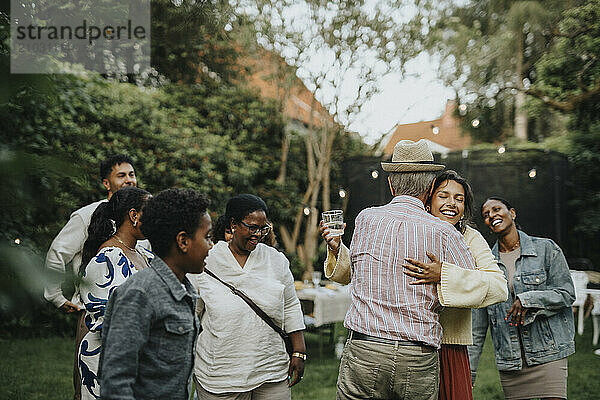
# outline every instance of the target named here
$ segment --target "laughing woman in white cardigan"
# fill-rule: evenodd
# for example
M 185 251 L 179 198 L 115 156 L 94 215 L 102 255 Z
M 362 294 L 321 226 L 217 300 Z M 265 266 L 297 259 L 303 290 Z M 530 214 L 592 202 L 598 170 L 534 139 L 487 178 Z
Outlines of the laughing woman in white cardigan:
M 432 262 L 427 264 L 415 260 L 407 259 L 405 274 L 417 279 L 410 284 L 437 284 L 439 301 L 444 308 L 439 316 L 443 331 L 442 346 L 440 352 L 440 400 L 461 399 L 465 400 L 472 399 L 472 389 L 467 346 L 473 343 L 472 334 L 471 308 L 479 308 L 507 300 L 508 293 L 507 283 L 487 243 L 480 233 L 466 224 L 472 214 L 473 194 L 467 181 L 452 170 L 442 172 L 434 181 L 432 195 L 426 202 L 426 209 L 433 215 L 454 225 L 463 235 L 476 262 L 476 270 L 469 270 L 447 263 L 441 263 L 431 254 Z M 328 256 L 325 262 L 325 276 L 333 280 L 342 283 L 348 283 L 351 278 L 349 251 L 340 240 L 329 236 L 327 229 L 321 226 L 321 232 L 328 244 Z
M 223 281 L 241 291 L 263 310 L 274 322 L 289 334 L 293 347 L 292 357 L 288 357 L 282 337 L 254 312 L 248 304 L 217 279 L 205 273 L 196 276 L 195 283 L 201 298 L 198 308 L 203 329 L 198 338 L 195 354 L 194 378 L 199 399 L 259 399 L 289 400 L 291 396 L 290 387 L 302 380 L 306 356 L 304 339 L 302 331 L 305 327 L 301 307 L 294 288 L 294 281 L 287 258 L 275 249 L 260 242 L 263 236 L 268 234 L 271 228 L 267 221 L 267 206 L 258 196 L 246 194 L 233 197 L 227 204 L 226 211 L 227 227 L 234 237 L 228 242 L 222 241 L 215 244 L 206 260 L 206 269 Z

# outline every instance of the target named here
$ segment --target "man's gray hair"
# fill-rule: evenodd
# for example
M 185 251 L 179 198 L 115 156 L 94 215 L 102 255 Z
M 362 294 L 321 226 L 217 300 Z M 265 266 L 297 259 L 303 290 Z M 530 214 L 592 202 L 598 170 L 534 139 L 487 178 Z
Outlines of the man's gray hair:
M 400 172 L 402 173 L 393 172 L 389 175 L 392 187 L 396 196 L 401 195 L 406 195 L 414 197 L 419 197 L 422 195 L 427 193 L 432 183 L 436 176 L 435 172 L 425 171 L 427 172 Z

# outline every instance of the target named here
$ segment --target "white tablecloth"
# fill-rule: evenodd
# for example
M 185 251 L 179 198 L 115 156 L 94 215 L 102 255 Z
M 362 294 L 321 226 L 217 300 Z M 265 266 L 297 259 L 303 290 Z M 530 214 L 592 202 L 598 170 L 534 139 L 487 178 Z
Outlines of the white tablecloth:
M 336 290 L 332 290 L 324 287 L 314 288 L 309 288 L 297 290 L 298 298 L 302 300 L 309 300 L 314 302 L 314 306 L 313 311 L 316 327 L 326 324 L 345 320 L 344 319 L 351 302 L 351 299 L 348 286 L 341 286 Z

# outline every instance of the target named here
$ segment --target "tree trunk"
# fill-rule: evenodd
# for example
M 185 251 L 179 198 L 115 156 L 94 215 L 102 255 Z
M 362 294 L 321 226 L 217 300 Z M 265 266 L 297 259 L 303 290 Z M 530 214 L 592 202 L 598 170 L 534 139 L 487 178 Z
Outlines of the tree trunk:
M 290 139 L 291 133 L 289 130 L 289 119 L 286 115 L 285 111 L 287 101 L 290 96 L 293 84 L 293 79 L 291 80 L 288 75 L 289 70 L 282 65 L 280 61 L 276 56 L 274 62 L 275 64 L 277 81 L 278 97 L 277 95 L 278 110 L 283 117 L 285 125 L 283 135 L 281 149 L 281 164 L 276 182 L 283 185 L 285 183 L 287 171 L 287 164 L 289 149 L 291 138 Z
M 281 184 L 281 185 L 285 184 L 287 168 L 287 162 L 289 150 L 290 142 L 290 133 L 288 133 L 287 127 L 285 127 L 282 141 L 281 150 L 281 162 L 278 176 L 276 179 L 276 183 Z
M 313 115 L 312 112 L 316 99 L 313 97 L 311 104 L 310 122 L 308 130 L 305 137 L 305 143 L 307 159 L 308 186 L 303 196 L 302 201 L 296 214 L 292 233 L 290 234 L 286 227 L 282 226 L 280 229 L 281 236 L 286 252 L 298 254 L 303 261 L 305 251 L 297 245 L 301 227 L 304 216 L 304 208 L 309 202 L 316 190 L 318 197 L 319 188 L 321 181 L 321 177 L 319 173 L 320 169 L 316 166 L 314 150 L 315 146 Z
M 528 123 L 528 115 L 525 107 L 526 101 L 526 96 L 523 85 L 524 73 L 523 67 L 524 61 L 524 51 L 522 30 L 519 30 L 516 35 L 517 43 L 516 65 L 517 87 L 517 92 L 515 96 L 515 112 L 514 133 L 516 138 L 525 141 L 528 139 L 527 127 Z
M 305 270 L 303 276 L 303 280 L 310 280 L 312 276 L 312 272 L 314 271 L 313 260 L 315 258 L 318 240 L 318 211 L 315 207 L 311 207 L 311 212 L 308 217 L 305 232 L 305 236 L 303 245 L 298 247 L 302 247 L 301 260 L 305 267 Z M 315 198 L 318 198 L 318 191 L 315 191 Z
M 303 196 L 302 203 L 297 211 L 296 216 L 294 222 L 294 227 L 291 235 L 285 226 L 280 226 L 280 232 L 284 247 L 287 253 L 296 253 L 297 249 L 296 246 L 300 232 L 301 225 L 303 220 L 304 205 L 307 204 L 314 190 L 313 184 L 309 183 L 309 185 Z
M 334 125 L 333 129 L 328 130 L 329 134 L 326 139 L 324 154 L 322 156 L 324 159 L 322 178 L 323 194 L 322 198 L 323 210 L 331 210 L 331 190 L 330 183 L 331 161 L 333 149 L 333 145 L 338 132 L 338 128 Z
M 313 96 L 310 109 L 311 114 L 310 123 L 311 132 L 309 136 L 311 140 L 307 142 L 309 176 L 309 180 L 312 184 L 312 192 L 310 198 L 310 211 L 305 229 L 305 235 L 302 250 L 301 259 L 305 267 L 303 279 L 311 279 L 312 272 L 314 271 L 313 263 L 316 253 L 318 238 L 318 225 L 319 213 L 316 207 L 323 183 L 323 172 L 327 163 L 327 158 L 328 130 L 326 126 L 320 126 L 321 136 L 320 145 L 315 136 L 315 128 L 313 112 L 315 108 L 316 100 Z
M 312 192 L 310 198 L 310 203 L 309 207 L 310 211 L 305 228 L 304 242 L 302 248 L 301 260 L 305 267 L 303 279 L 311 279 L 312 273 L 314 271 L 313 262 L 316 252 L 318 237 L 318 221 L 319 213 L 316 207 L 319 198 L 320 190 L 322 186 L 322 182 L 324 162 L 323 146 L 321 146 L 320 156 L 315 170 L 313 170 L 314 178 Z M 322 135 L 327 135 L 324 131 Z
M 317 205 L 322 188 L 322 203 L 324 209 L 330 209 L 330 167 L 333 144 L 338 127 L 318 126 L 320 136 L 318 140 L 313 112 L 317 101 L 313 96 L 311 104 L 309 128 L 305 137 L 307 164 L 308 186 L 305 192 L 300 206 L 297 212 L 292 233 L 283 226 L 280 228 L 281 238 L 287 253 L 297 253 L 305 269 L 302 278 L 310 280 L 314 268 L 313 264 L 315 257 L 319 238 L 318 223 L 320 214 Z M 304 232 L 304 239 L 302 244 L 298 244 L 299 235 L 304 217 L 304 207 L 308 207 L 310 211 L 307 217 Z M 280 171 L 280 176 L 284 176 L 285 172 Z M 323 125 L 328 122 L 322 121 Z M 287 146 L 289 150 L 289 141 Z
M 526 93 L 519 91 L 515 96 L 515 137 L 524 141 L 528 140 L 528 116 L 527 111 L 525 107 L 526 101 Z
M 323 170 L 322 185 L 323 186 L 322 201 L 323 211 L 330 210 L 331 208 L 331 202 L 330 173 L 330 165 L 329 160 L 324 166 Z

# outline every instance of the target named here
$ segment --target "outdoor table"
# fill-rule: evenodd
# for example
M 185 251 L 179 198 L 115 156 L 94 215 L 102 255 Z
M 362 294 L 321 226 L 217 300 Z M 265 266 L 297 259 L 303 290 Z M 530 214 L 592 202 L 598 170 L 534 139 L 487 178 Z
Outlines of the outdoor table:
M 351 303 L 351 299 L 348 286 L 336 286 L 336 289 L 330 289 L 326 287 L 309 288 L 305 288 L 297 290 L 297 295 L 300 300 L 305 300 L 312 301 L 314 305 L 312 315 L 314 319 L 314 326 L 316 327 L 344 320 L 347 311 Z
M 593 301 L 593 308 L 591 312 L 592 316 L 593 326 L 593 336 L 592 343 L 594 346 L 597 345 L 600 334 L 600 330 L 599 323 L 598 319 L 600 314 L 600 289 L 585 289 L 587 294 L 592 297 Z
M 329 335 L 329 344 L 332 345 L 335 338 L 335 327 L 336 323 L 344 320 L 347 311 L 351 303 L 351 299 L 348 286 L 344 286 L 329 283 L 326 287 L 306 287 L 301 289 L 297 289 L 297 295 L 302 304 L 304 313 L 309 315 L 304 315 L 306 327 L 308 332 L 313 332 L 319 335 L 319 353 L 322 357 L 323 351 L 323 335 Z M 297 282 L 297 286 L 304 286 L 301 282 Z

